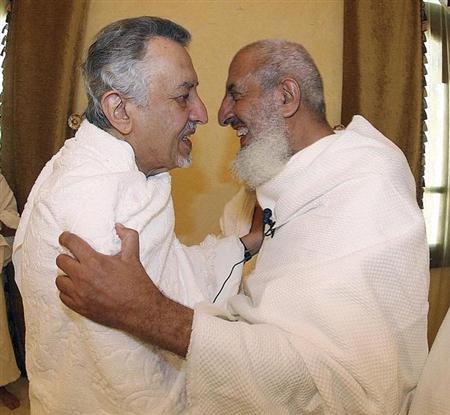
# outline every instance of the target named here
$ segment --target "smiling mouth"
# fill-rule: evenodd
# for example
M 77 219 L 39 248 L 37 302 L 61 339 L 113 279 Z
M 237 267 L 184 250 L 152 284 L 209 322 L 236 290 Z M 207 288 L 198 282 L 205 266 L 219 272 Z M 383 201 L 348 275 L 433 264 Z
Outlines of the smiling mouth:
M 245 146 L 246 137 L 249 131 L 250 130 L 246 127 L 238 127 L 240 128 L 236 128 L 236 134 L 240 140 L 241 147 Z
M 190 152 L 192 148 L 192 143 L 190 139 L 190 135 L 191 137 L 195 132 L 195 130 L 190 130 L 184 135 L 180 138 L 180 141 L 184 143 L 188 149 Z

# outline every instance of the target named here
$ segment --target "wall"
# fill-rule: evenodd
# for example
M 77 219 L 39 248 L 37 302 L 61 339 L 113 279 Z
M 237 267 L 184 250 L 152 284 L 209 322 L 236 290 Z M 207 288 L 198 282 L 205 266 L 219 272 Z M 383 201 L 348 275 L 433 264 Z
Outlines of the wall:
M 199 242 L 208 232 L 218 232 L 218 222 L 224 203 L 238 190 L 238 185 L 229 174 L 228 167 L 238 148 L 238 141 L 233 130 L 219 127 L 217 123 L 217 112 L 223 95 L 229 61 L 238 49 L 248 43 L 262 38 L 283 38 L 303 43 L 313 56 L 323 76 L 329 120 L 332 125 L 340 124 L 340 110 L 342 78 L 343 0 L 306 0 L 286 1 L 184 0 L 155 0 L 138 1 L 134 0 L 92 0 L 88 11 L 86 36 L 84 46 L 85 51 L 98 30 L 112 21 L 127 17 L 153 15 L 169 18 L 186 27 L 193 34 L 193 41 L 189 49 L 200 80 L 199 92 L 209 111 L 209 124 L 198 129 L 193 139 L 193 167 L 187 170 L 173 170 L 173 191 L 177 222 L 176 230 L 181 239 L 188 243 Z M 75 110 L 83 112 L 86 101 L 80 80 Z

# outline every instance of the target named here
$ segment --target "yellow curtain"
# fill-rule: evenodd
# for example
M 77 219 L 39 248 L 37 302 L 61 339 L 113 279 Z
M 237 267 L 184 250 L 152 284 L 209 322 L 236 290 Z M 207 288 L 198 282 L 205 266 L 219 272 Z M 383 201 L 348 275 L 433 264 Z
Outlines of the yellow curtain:
M 2 135 L 1 168 L 17 199 L 19 209 L 22 210 L 34 181 L 45 164 L 71 134 L 67 124 L 67 118 L 71 111 L 78 70 L 78 56 L 84 31 L 87 0 L 17 0 L 12 2 L 4 74 L 4 88 L 2 118 Z
M 373 125 L 400 147 L 406 156 L 416 180 L 419 200 L 422 193 L 422 160 L 423 148 L 421 136 L 422 132 L 423 59 L 421 23 L 421 0 L 344 0 L 344 47 L 343 70 L 342 120 L 345 126 L 354 114 L 360 114 L 367 118 Z

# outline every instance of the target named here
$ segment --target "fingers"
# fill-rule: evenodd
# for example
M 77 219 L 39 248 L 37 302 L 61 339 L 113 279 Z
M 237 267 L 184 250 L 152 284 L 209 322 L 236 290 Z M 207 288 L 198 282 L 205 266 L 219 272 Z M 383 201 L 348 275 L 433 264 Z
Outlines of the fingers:
M 59 269 L 61 269 L 65 274 L 73 276 L 76 272 L 78 269 L 80 265 L 78 261 L 68 255 L 64 254 L 59 254 L 56 259 L 56 263 Z
M 82 306 L 82 302 L 79 301 L 79 297 L 76 292 L 75 286 L 71 278 L 66 275 L 59 275 L 56 279 L 56 285 L 60 292 L 59 296 L 61 300 L 67 307 L 76 312 L 82 315 L 85 315 L 85 311 Z
M 76 304 L 70 296 L 68 296 L 62 292 L 61 291 L 59 296 L 62 302 L 70 309 L 80 313 L 81 314 Z
M 59 240 L 60 244 L 70 250 L 71 252 L 77 259 L 84 258 L 91 255 L 95 252 L 88 243 L 76 235 L 69 232 L 64 232 L 60 235 Z
M 118 235 L 122 243 L 121 254 L 122 259 L 139 258 L 139 236 L 138 232 L 132 229 L 126 227 L 121 224 L 116 224 L 116 230 Z
M 74 291 L 74 287 L 73 283 L 70 278 L 66 275 L 58 275 L 55 281 L 57 287 L 60 292 L 60 298 L 62 294 L 65 298 L 71 297 L 71 295 Z

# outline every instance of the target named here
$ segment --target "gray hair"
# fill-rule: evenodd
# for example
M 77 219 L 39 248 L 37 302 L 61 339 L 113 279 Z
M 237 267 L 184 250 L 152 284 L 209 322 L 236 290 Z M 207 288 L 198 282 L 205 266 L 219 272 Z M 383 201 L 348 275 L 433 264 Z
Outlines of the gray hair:
M 144 16 L 135 18 L 124 19 L 113 23 L 105 27 L 98 33 L 94 42 L 90 47 L 85 61 L 82 68 L 88 103 L 85 114 L 88 121 L 104 130 L 112 127 L 101 107 L 101 98 L 106 92 L 114 90 L 140 105 L 145 105 L 148 92 L 149 76 L 143 69 L 142 61 L 145 56 L 147 42 L 151 39 L 157 37 L 167 38 L 185 47 L 189 44 L 191 37 L 190 33 L 185 29 L 172 21 L 157 17 Z
M 326 110 L 324 96 L 322 79 L 317 67 L 310 55 L 302 45 L 289 41 L 268 39 L 255 42 L 244 47 L 237 53 L 248 52 L 257 52 L 255 56 L 257 67 L 254 73 L 263 88 L 268 90 L 278 85 L 282 78 L 287 76 L 292 77 L 300 84 L 301 90 L 301 98 L 302 104 L 308 108 L 321 120 L 325 120 L 326 116 Z

